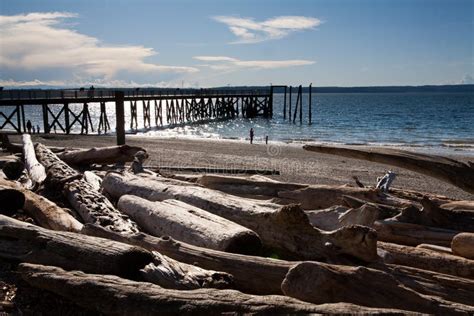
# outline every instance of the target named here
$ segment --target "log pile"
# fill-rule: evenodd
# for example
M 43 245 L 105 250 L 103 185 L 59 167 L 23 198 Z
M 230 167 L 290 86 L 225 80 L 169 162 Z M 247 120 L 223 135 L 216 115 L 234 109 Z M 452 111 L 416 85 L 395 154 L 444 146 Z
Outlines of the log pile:
M 148 157 L 144 148 L 122 146 L 64 151 L 57 155 L 42 144 L 33 144 L 29 136 L 23 135 L 22 156 L 4 156 L 3 165 L 16 166 L 19 177 L 0 176 L 0 261 L 10 262 L 16 271 L 11 271 L 27 286 L 47 291 L 88 311 L 109 314 L 219 314 L 223 313 L 306 314 L 313 313 L 336 314 L 358 313 L 367 314 L 416 313 L 445 314 L 474 314 L 474 202 L 457 200 L 393 187 L 396 182 L 394 173 L 387 174 L 383 186 L 366 187 L 359 181 L 357 186 L 311 185 L 281 182 L 260 176 L 232 177 L 209 175 L 159 175 L 140 166 L 123 168 L 123 163 L 135 161 L 136 155 Z M 372 155 L 305 146 L 307 150 L 330 153 L 406 166 L 448 181 L 470 192 L 469 166 L 449 160 L 417 155 L 378 153 Z M 93 171 L 100 164 L 109 164 L 107 173 Z M 438 171 L 428 171 L 435 165 L 439 167 Z

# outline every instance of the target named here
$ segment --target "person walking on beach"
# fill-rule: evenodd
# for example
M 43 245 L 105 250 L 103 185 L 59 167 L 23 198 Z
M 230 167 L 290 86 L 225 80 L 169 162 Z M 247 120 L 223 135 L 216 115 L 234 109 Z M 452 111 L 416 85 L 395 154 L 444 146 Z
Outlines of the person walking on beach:
M 251 128 L 250 131 L 250 144 L 253 144 L 254 132 L 253 128 Z
M 268 135 L 266 135 L 265 138 L 265 144 L 268 145 Z
M 28 134 L 31 134 L 32 126 L 32 124 L 30 120 L 28 120 L 26 125 L 28 132 Z
M 36 128 L 38 135 L 40 132 L 40 128 L 38 124 Z

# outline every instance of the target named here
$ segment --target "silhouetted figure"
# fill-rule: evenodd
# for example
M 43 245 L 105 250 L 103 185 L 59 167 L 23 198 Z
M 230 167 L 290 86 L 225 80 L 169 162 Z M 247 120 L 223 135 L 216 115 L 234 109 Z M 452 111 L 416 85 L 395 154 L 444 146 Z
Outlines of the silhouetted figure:
M 28 120 L 26 126 L 29 134 L 31 134 L 32 128 L 32 124 L 30 120 Z
M 252 127 L 250 130 L 250 144 L 253 144 L 254 135 L 254 131 Z
M 265 138 L 265 143 L 268 144 L 268 135 L 266 135 Z
M 40 132 L 40 127 L 38 124 L 36 128 L 38 135 Z
M 35 134 L 36 132 L 35 126 L 32 126 L 32 133 Z

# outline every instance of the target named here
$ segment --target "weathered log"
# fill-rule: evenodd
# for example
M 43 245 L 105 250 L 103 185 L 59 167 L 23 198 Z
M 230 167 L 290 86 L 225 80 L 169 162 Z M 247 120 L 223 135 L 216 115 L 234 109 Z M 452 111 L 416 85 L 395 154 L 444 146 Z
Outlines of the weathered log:
M 25 201 L 25 197 L 23 193 L 10 187 L 1 184 L 5 181 L 0 179 L 0 214 L 4 214 L 9 216 L 14 214 L 19 209 L 23 208 Z
M 474 167 L 456 160 L 440 156 L 417 153 L 401 150 L 383 148 L 359 149 L 337 147 L 333 147 L 318 145 L 306 145 L 302 147 L 309 151 L 337 155 L 345 157 L 365 160 L 392 165 L 424 174 L 444 181 L 452 184 L 470 193 L 474 193 Z
M 373 207 L 377 208 L 379 215 L 378 219 L 380 220 L 393 217 L 399 214 L 400 213 L 400 209 L 398 207 L 386 205 L 378 203 L 371 202 L 353 197 L 354 196 L 350 196 L 344 195 L 342 199 L 344 203 L 343 205 L 345 205 L 351 208 L 358 208 L 364 205 L 369 205 Z
M 454 254 L 461 256 L 465 258 L 472 259 L 474 260 L 474 233 L 461 233 L 456 235 L 453 239 L 451 244 L 451 248 Z
M 162 202 L 152 202 L 136 196 L 128 195 L 124 195 L 119 200 L 117 204 L 118 209 L 129 216 L 145 231 L 156 236 L 168 235 L 173 238 L 198 246 L 224 251 L 240 253 L 255 253 L 261 247 L 261 243 L 260 239 L 256 233 L 240 225 L 193 206 L 177 200 L 166 200 Z
M 474 210 L 474 201 L 468 200 L 464 200 L 462 201 L 454 201 L 442 204 L 442 205 L 439 206 L 443 209 L 450 210 Z
M 24 262 L 58 266 L 70 270 L 80 270 L 91 273 L 104 274 L 112 274 L 134 279 L 140 279 L 166 287 L 177 289 L 195 289 L 205 287 L 229 288 L 232 283 L 232 278 L 229 274 L 215 271 L 210 271 L 179 262 L 155 252 L 150 252 L 138 247 L 106 239 L 67 232 L 61 232 L 53 231 L 12 219 L 4 216 L 0 216 L 0 257 L 2 258 Z
M 6 156 L 0 157 L 0 166 L 3 172 L 7 178 L 11 180 L 15 180 L 19 178 L 22 174 L 25 167 L 24 164 L 19 157 L 12 155 L 8 155 L 10 156 Z
M 416 246 L 416 248 L 423 249 L 431 250 L 447 254 L 452 254 L 452 252 L 451 248 L 446 247 L 442 246 L 429 244 L 424 243 Z
M 380 216 L 377 208 L 369 205 L 364 205 L 358 208 L 353 208 L 349 209 L 342 206 L 336 206 L 325 210 L 305 211 L 305 212 L 308 217 L 311 224 L 320 229 L 328 231 L 338 229 L 344 226 L 351 225 L 360 225 L 372 227 L 375 220 Z
M 119 146 L 115 146 L 105 147 L 86 149 L 71 151 L 66 151 L 59 154 L 58 155 L 59 158 L 69 164 L 74 165 L 105 164 L 112 163 L 118 163 L 129 162 L 133 161 L 135 154 L 139 151 L 146 151 L 143 148 L 126 145 L 121 145 Z
M 82 175 L 77 172 L 61 160 L 47 148 L 41 144 L 37 144 L 36 149 L 37 157 L 47 170 L 47 178 L 44 184 L 51 190 L 61 190 L 72 206 L 86 223 L 95 223 L 115 231 L 127 233 L 138 232 L 138 228 L 134 222 L 130 220 L 127 216 L 118 211 L 106 197 L 95 190 L 93 186 L 82 179 Z
M 167 170 L 185 172 L 209 173 L 232 174 L 241 174 L 264 175 L 280 175 L 280 171 L 276 170 L 260 169 L 252 169 L 244 168 L 246 169 L 228 168 L 217 168 L 211 167 L 213 168 L 203 167 L 185 167 L 181 166 L 177 167 L 173 166 L 145 166 L 143 167 L 159 173 L 162 170 Z
M 392 219 L 402 222 L 417 224 L 421 225 L 438 227 L 453 230 L 469 232 L 474 232 L 474 211 L 468 210 L 448 210 L 440 207 L 427 198 L 426 198 L 421 201 L 423 207 L 421 211 L 415 207 L 410 207 L 402 209 L 401 213 Z
M 65 210 L 49 200 L 29 190 L 26 190 L 13 182 L 0 179 L 0 186 L 5 186 L 18 191 L 24 194 L 25 199 L 23 207 L 23 210 L 37 222 L 41 227 L 57 230 L 78 232 L 82 229 L 83 225 Z
M 40 184 L 46 179 L 46 173 L 45 169 L 43 165 L 39 163 L 36 157 L 35 150 L 29 134 L 22 134 L 23 150 L 23 154 L 25 163 L 25 167 L 31 180 L 35 183 Z
M 375 221 L 372 227 L 377 231 L 377 240 L 411 246 L 416 246 L 423 243 L 427 243 L 440 246 L 449 247 L 454 236 L 460 232 L 439 228 L 420 225 L 389 220 L 385 220 L 381 221 Z
M 99 191 L 101 188 L 102 179 L 93 172 L 89 171 L 85 171 L 83 175 L 83 179 L 90 184 L 95 191 Z
M 301 204 L 301 207 L 306 210 L 324 209 L 336 205 L 344 205 L 344 196 L 350 196 L 372 202 L 400 207 L 412 205 L 411 201 L 401 199 L 394 197 L 375 189 L 364 188 L 344 186 L 318 185 L 312 185 L 305 188 L 289 191 L 281 191 L 277 193 L 279 197 L 287 200 L 288 202 Z
M 432 296 L 422 295 L 406 287 L 400 283 L 392 276 L 385 272 L 363 267 L 353 267 L 337 265 L 330 265 L 314 262 L 303 262 L 290 269 L 282 284 L 282 289 L 285 295 L 316 304 L 327 303 L 345 302 L 372 307 L 395 308 L 425 313 L 465 313 L 474 312 L 474 307 L 462 304 L 450 302 Z
M 453 255 L 445 254 L 435 251 L 423 249 L 383 242 L 378 242 L 378 252 L 385 263 L 401 265 L 448 274 L 465 278 L 474 279 L 474 261 Z
M 343 254 L 353 256 L 362 260 L 371 261 L 376 258 L 376 233 L 369 228 L 361 226 L 348 226 L 332 232 L 323 232 L 313 227 L 304 212 L 297 205 L 289 205 L 276 210 L 273 206 L 269 207 L 254 200 L 239 198 L 223 193 L 199 187 L 173 185 L 154 180 L 146 179 L 127 174 L 108 173 L 105 177 L 102 184 L 104 189 L 111 197 L 118 198 L 125 194 L 136 195 L 152 201 L 158 201 L 168 199 L 176 199 L 195 206 L 222 217 L 235 222 L 256 232 L 260 237 L 265 246 L 278 249 L 287 254 L 300 259 L 336 259 L 338 255 Z
M 28 264 L 21 264 L 18 269 L 23 279 L 32 286 L 49 291 L 71 300 L 80 306 L 106 314 L 135 315 L 180 314 L 206 315 L 213 314 L 272 314 L 347 313 L 402 313 L 398 310 L 368 308 L 349 304 L 329 304 L 315 305 L 284 296 L 257 296 L 246 294 L 233 290 L 202 289 L 190 291 L 169 290 L 155 285 L 122 279 L 114 276 L 86 274 L 78 271 L 67 272 L 59 268 Z

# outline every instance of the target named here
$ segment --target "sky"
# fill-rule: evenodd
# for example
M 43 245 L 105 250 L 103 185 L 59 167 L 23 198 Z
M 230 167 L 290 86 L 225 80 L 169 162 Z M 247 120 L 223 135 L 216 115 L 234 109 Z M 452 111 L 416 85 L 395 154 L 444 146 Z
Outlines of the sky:
M 0 86 L 11 87 L 52 86 L 57 87 L 101 86 L 108 87 L 126 86 L 195 87 L 284 84 L 288 85 L 345 86 L 420 85 L 474 83 L 474 0 L 299 0 L 287 1 L 223 0 L 217 1 L 87 0 L 0 0 Z

